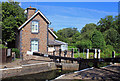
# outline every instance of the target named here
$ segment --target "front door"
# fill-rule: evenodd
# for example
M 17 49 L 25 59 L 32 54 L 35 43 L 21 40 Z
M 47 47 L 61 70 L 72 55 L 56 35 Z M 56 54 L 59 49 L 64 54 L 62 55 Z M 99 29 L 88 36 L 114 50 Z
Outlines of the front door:
M 36 40 L 32 40 L 31 43 L 31 51 L 34 52 L 38 52 L 38 41 Z

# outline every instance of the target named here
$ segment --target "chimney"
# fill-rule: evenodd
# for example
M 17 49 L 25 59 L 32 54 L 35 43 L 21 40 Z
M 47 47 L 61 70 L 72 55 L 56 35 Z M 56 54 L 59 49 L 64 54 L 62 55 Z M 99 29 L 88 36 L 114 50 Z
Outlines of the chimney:
M 50 29 L 53 33 L 53 28 L 51 28 Z
M 34 12 L 35 14 L 36 8 L 32 8 L 31 5 L 28 9 L 27 7 L 27 19 L 29 19 L 32 15 L 33 17 Z

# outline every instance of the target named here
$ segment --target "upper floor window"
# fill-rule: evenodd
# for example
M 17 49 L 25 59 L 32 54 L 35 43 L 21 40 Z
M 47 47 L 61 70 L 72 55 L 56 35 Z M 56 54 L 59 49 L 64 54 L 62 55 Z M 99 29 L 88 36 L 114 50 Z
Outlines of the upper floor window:
M 32 21 L 32 31 L 31 29 L 32 33 L 38 33 L 38 21 Z

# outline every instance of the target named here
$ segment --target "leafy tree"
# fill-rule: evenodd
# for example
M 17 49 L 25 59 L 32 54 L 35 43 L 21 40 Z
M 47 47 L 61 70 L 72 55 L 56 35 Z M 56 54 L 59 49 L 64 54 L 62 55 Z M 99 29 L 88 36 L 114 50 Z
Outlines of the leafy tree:
M 92 47 L 94 48 L 98 48 L 102 50 L 105 48 L 106 44 L 103 36 L 101 32 L 98 31 L 94 31 L 94 32 L 91 39 L 92 43 Z
M 92 48 L 92 42 L 89 40 L 81 40 L 76 42 L 76 47 L 81 49 L 88 48 Z
M 96 24 L 90 23 L 91 24 L 86 24 L 85 27 L 83 27 L 81 31 L 81 35 L 80 40 L 87 39 L 85 40 L 90 40 L 94 31 L 97 31 L 96 26 Z
M 19 6 L 19 2 L 2 2 L 2 40 L 3 42 L 7 42 L 9 44 L 15 40 L 16 38 L 17 29 L 20 25 L 24 23 L 26 19 L 26 17 L 24 13 L 24 9 L 23 9 Z
M 78 37 L 80 33 L 78 32 L 77 28 L 65 28 L 61 30 L 58 30 L 56 33 L 58 37 L 58 41 L 59 40 L 63 41 L 69 44 L 70 45 L 74 45 L 74 43 L 75 43 L 77 39 L 76 39 L 77 35 Z M 76 36 L 76 37 L 75 37 L 75 36 Z
M 101 18 L 99 22 L 98 23 L 97 29 L 102 32 L 103 32 L 109 29 L 114 27 L 113 23 L 114 19 L 113 16 L 109 15 L 109 16 L 104 17 L 106 18 Z
M 120 45 L 120 35 L 115 29 L 111 28 L 110 29 L 104 32 L 104 37 L 107 45 L 112 45 L 116 51 L 120 51 L 119 49 Z
M 112 57 L 112 51 L 114 51 L 114 50 L 113 46 L 109 45 L 106 45 L 106 46 L 103 52 L 105 53 L 103 54 L 107 57 Z
M 91 24 L 86 24 L 85 27 L 82 28 L 81 33 L 84 33 L 88 31 L 96 29 L 97 25 L 93 23 L 89 23 Z
M 73 36 L 74 34 L 78 32 L 77 28 L 65 28 L 61 30 L 56 31 L 58 32 L 56 33 L 64 37 L 65 38 L 69 37 L 69 38 Z

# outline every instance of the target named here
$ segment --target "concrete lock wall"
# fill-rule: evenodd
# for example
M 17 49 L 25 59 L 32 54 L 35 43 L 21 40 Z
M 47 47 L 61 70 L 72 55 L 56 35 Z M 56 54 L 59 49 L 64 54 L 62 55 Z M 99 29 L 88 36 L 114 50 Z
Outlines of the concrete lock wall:
M 22 65 L 21 67 L 11 68 L 1 69 L 2 73 L 2 78 L 5 78 L 14 76 L 18 76 L 27 74 L 31 74 L 36 73 L 48 71 L 56 69 L 55 63 L 53 62 L 47 62 L 45 63 L 38 63 L 34 64 Z

